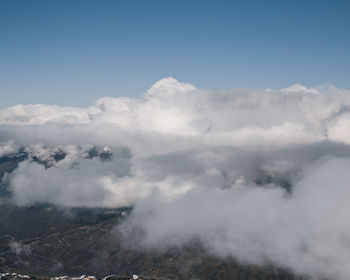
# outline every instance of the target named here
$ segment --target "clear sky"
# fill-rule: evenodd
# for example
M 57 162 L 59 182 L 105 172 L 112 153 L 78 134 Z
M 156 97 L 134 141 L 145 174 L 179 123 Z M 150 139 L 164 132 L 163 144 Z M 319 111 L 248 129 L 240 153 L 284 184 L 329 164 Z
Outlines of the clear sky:
M 123 96 L 138 97 L 160 78 L 172 76 L 181 81 L 192 83 L 200 88 L 222 89 L 235 88 L 278 88 L 300 83 L 310 86 L 332 83 L 338 87 L 350 88 L 350 1 L 307 1 L 199 1 L 161 0 L 157 1 L 85 0 L 0 0 L 0 107 L 23 103 L 46 103 L 62 105 L 83 106 L 89 105 L 101 96 Z

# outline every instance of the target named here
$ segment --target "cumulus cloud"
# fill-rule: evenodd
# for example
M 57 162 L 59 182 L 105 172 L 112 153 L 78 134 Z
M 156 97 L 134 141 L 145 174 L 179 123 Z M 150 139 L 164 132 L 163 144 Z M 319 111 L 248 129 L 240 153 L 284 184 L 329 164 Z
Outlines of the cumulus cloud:
M 21 105 L 0 109 L 0 154 L 3 161 L 15 156 L 19 164 L 13 172 L 4 174 L 11 201 L 19 205 L 28 205 L 45 202 L 68 207 L 112 207 L 133 206 L 132 215 L 118 228 L 129 236 L 137 236 L 136 243 L 145 248 L 181 246 L 198 237 L 210 253 L 223 257 L 232 256 L 243 262 L 262 264 L 270 262 L 302 274 L 346 280 L 350 274 L 346 266 L 350 250 L 349 236 L 350 224 L 347 218 L 350 193 L 348 173 L 350 166 L 350 91 L 330 86 L 310 88 L 297 84 L 280 90 L 244 90 L 236 89 L 227 91 L 201 90 L 189 84 L 179 82 L 173 78 L 165 78 L 156 83 L 139 99 L 103 97 L 87 108 L 62 107 L 47 105 Z

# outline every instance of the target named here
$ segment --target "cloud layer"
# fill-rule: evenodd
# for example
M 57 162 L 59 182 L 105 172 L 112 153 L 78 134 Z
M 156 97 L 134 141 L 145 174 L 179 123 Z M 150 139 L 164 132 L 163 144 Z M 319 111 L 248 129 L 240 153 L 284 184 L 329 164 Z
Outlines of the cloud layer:
M 140 99 L 104 97 L 88 108 L 59 107 L 52 105 L 21 105 L 0 109 L 0 157 L 13 157 L 24 154 L 17 169 L 1 179 L 8 187 L 12 202 L 22 206 L 45 202 L 63 206 L 108 207 L 134 206 L 132 214 L 119 229 L 131 236 L 136 233 L 138 244 L 144 248 L 180 246 L 196 238 L 200 239 L 210 253 L 223 257 L 232 256 L 244 262 L 262 264 L 271 262 L 302 274 L 347 280 L 350 274 L 347 264 L 350 254 L 350 222 L 347 218 L 350 202 L 349 172 L 350 168 L 350 91 L 330 86 L 310 88 L 297 84 L 285 89 L 212 91 L 196 89 L 193 85 L 179 82 L 171 77 L 157 81 Z

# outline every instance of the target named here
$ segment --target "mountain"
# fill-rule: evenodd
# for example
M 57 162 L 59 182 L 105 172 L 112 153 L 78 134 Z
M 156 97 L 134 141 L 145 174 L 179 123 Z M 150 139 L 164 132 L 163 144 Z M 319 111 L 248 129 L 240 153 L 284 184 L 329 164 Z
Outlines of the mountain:
M 241 264 L 232 259 L 225 260 L 208 256 L 199 244 L 195 242 L 184 248 L 174 248 L 163 251 L 150 251 L 140 250 L 124 244 L 119 234 L 114 228 L 132 209 L 127 208 L 117 209 L 58 208 L 50 205 L 41 205 L 29 207 L 19 207 L 3 203 L 0 207 L 0 225 L 0 270 L 5 271 L 14 271 L 28 274 L 45 275 L 73 275 L 90 274 L 100 276 L 112 274 L 121 275 L 132 275 L 133 273 L 156 277 L 164 277 L 174 279 L 302 279 L 272 266 L 263 268 Z

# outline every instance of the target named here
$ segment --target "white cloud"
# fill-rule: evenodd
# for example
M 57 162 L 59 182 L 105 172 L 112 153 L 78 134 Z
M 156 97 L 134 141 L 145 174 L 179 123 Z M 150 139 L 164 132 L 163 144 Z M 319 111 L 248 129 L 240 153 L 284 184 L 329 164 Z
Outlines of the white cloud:
M 196 88 L 194 85 L 187 83 L 182 83 L 178 81 L 172 77 L 168 77 L 160 80 L 152 85 L 152 86 L 147 92 L 147 94 L 154 97 L 154 96 L 167 95 L 173 95 L 177 93 L 178 92 L 188 92 L 196 90 Z
M 25 205 L 46 202 L 64 206 L 109 207 L 134 206 L 133 214 L 124 226 L 146 234 L 137 241 L 147 247 L 176 245 L 180 246 L 198 236 L 212 254 L 235 257 L 242 261 L 259 264 L 270 261 L 299 273 L 345 280 L 350 274 L 346 265 L 348 258 L 350 225 L 347 219 L 350 192 L 347 171 L 350 167 L 350 141 L 349 126 L 350 91 L 336 88 L 332 86 L 312 88 L 297 85 L 281 90 L 252 90 L 206 91 L 197 89 L 192 85 L 178 82 L 173 77 L 159 80 L 140 99 L 103 97 L 87 108 L 62 107 L 47 105 L 20 105 L 0 110 L 0 156 L 9 156 L 19 151 L 25 152 L 27 157 L 14 172 L 6 176 L 14 204 Z M 97 156 L 92 159 L 89 154 L 95 146 Z M 102 157 L 103 152 L 113 154 L 107 160 Z M 57 152 L 66 155 L 56 162 Z M 104 151 L 104 145 L 111 150 Z
M 317 94 L 319 93 L 317 89 L 312 88 L 308 88 L 303 85 L 299 84 L 295 84 L 291 86 L 290 87 L 281 89 L 280 91 L 283 92 L 297 92 L 310 93 Z
M 306 274 L 317 277 L 328 277 L 332 279 L 347 279 L 350 273 L 347 263 L 350 256 L 349 246 L 350 224 L 348 217 L 350 206 L 349 172 L 350 164 L 350 159 L 328 159 L 321 160 L 306 169 L 306 174 L 295 184 L 292 196 L 284 190 L 273 185 L 263 188 L 256 185 L 240 184 L 230 189 L 223 190 L 208 188 L 197 189 L 170 201 L 165 201 L 155 195 L 137 203 L 132 216 L 120 229 L 125 230 L 129 237 L 135 231 L 144 233 L 138 240 L 146 248 L 174 246 L 180 246 L 198 237 L 210 253 L 223 257 L 232 256 L 244 262 L 253 263 L 261 265 L 270 262 L 292 270 L 297 273 Z
M 4 126 L 27 126 L 36 125 L 47 126 L 51 125 L 78 126 L 114 125 L 114 129 L 119 129 L 129 132 L 133 131 L 150 132 L 197 137 L 205 134 L 235 143 L 244 141 L 249 142 L 252 136 L 264 139 L 268 142 L 273 137 L 273 143 L 280 141 L 285 144 L 285 135 L 289 138 L 288 142 L 306 142 L 324 139 L 344 141 L 349 141 L 346 129 L 338 128 L 336 133 L 327 134 L 328 130 L 333 132 L 333 126 L 327 121 L 344 108 L 350 106 L 349 91 L 337 89 L 333 87 L 321 87 L 317 89 L 310 89 L 298 84 L 286 89 L 271 91 L 234 90 L 230 91 L 205 91 L 197 90 L 193 85 L 181 83 L 172 78 L 166 78 L 156 82 L 141 99 L 119 98 L 104 97 L 98 100 L 94 105 L 86 108 L 61 107 L 49 105 L 18 105 L 0 110 L 0 123 Z M 294 133 L 294 138 L 290 136 L 292 126 L 300 132 Z M 276 135 L 269 137 L 264 136 L 275 132 L 277 128 L 281 129 Z

